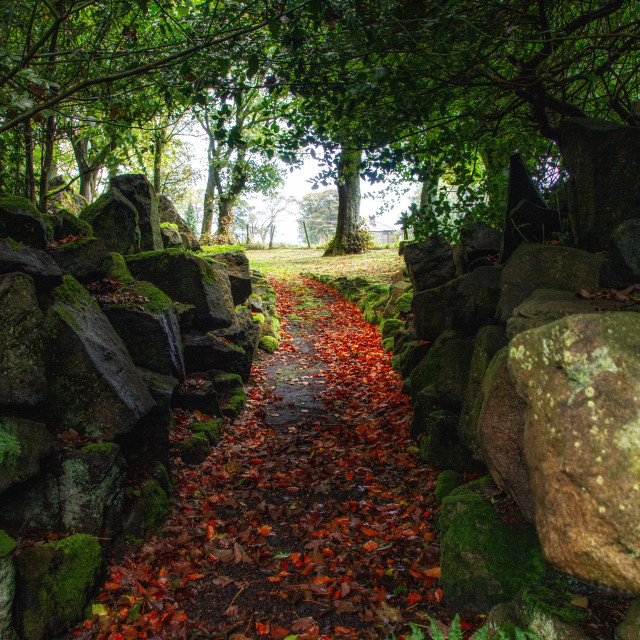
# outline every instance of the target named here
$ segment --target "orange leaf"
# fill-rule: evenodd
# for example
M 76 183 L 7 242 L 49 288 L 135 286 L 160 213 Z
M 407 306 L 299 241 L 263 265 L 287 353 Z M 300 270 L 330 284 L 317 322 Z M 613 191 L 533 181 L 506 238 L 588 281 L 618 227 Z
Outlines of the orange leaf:
M 412 605 L 421 600 L 423 596 L 417 593 L 413 592 L 413 593 L 408 594 L 407 598 L 408 604 Z
M 328 583 L 333 581 L 335 579 L 328 576 L 316 576 L 318 577 L 314 577 L 311 581 L 312 584 L 323 584 Z
M 436 578 L 440 578 L 441 574 L 441 568 L 439 567 L 433 567 L 435 568 L 428 569 L 424 571 L 424 575 L 429 577 Z
M 256 621 L 255 624 L 256 632 L 260 635 L 264 635 L 268 633 L 269 633 L 270 627 L 269 623 L 265 624 Z
M 350 470 L 346 474 L 346 479 L 350 481 L 351 480 L 354 478 L 354 472 Z
M 370 540 L 362 546 L 365 550 L 370 552 L 380 547 L 380 545 L 374 541 Z
M 266 537 L 270 535 L 272 531 L 272 527 L 268 525 L 263 525 L 259 527 L 258 526 L 258 531 L 262 536 Z
M 362 527 L 361 527 L 360 531 L 366 535 L 369 536 L 373 537 L 379 535 L 379 532 L 371 528 L 364 526 Z
M 443 593 L 441 589 L 439 588 L 435 590 L 434 595 L 436 602 L 441 602 L 443 597 Z

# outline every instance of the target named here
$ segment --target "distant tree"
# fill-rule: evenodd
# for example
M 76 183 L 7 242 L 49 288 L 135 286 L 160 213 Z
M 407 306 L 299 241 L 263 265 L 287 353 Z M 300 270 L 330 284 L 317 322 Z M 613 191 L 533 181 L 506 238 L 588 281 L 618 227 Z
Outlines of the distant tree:
M 195 207 L 190 201 L 185 212 L 185 222 L 196 235 L 198 232 L 198 226 L 199 222 Z
M 298 236 L 302 241 L 306 242 L 303 224 L 305 222 L 311 245 L 328 243 L 335 231 L 338 215 L 338 193 L 336 189 L 328 189 L 323 191 L 313 192 L 306 195 L 299 201 L 300 215 L 298 222 Z

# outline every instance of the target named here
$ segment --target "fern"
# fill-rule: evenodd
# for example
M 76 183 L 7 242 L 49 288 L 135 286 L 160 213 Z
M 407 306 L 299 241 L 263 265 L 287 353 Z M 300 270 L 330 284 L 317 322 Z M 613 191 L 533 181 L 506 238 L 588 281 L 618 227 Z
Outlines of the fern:
M 464 640 L 463 633 L 461 629 L 459 615 L 457 614 L 452 622 L 447 636 L 437 625 L 432 617 L 430 620 L 431 625 L 429 631 L 432 640 Z M 535 634 L 515 628 L 512 633 L 496 630 L 492 632 L 491 640 L 540 640 L 540 638 Z M 417 625 L 410 623 L 411 631 L 411 635 L 405 635 L 405 640 L 425 640 L 425 634 Z M 472 636 L 472 640 L 489 640 L 489 629 L 486 624 Z M 395 635 L 392 635 L 392 640 L 396 640 Z
M 8 462 L 13 462 L 18 458 L 21 453 L 20 443 L 15 436 L 7 432 L 0 422 L 0 465 L 4 462 L 6 457 Z

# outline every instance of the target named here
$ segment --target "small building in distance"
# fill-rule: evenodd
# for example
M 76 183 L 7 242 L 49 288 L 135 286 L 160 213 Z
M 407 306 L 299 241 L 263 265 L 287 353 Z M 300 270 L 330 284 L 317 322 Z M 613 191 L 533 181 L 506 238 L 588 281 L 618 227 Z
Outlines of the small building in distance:
M 375 243 L 380 244 L 392 244 L 398 242 L 402 232 L 397 228 L 375 220 L 375 216 L 369 216 L 369 221 L 368 226 Z

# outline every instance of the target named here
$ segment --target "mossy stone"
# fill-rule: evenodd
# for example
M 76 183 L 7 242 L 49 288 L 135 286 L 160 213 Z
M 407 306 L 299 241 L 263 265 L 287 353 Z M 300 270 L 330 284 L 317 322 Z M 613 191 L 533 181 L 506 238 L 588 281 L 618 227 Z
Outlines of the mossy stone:
M 392 336 L 382 340 L 381 345 L 385 352 L 393 351 L 394 345 L 394 337 Z
M 28 199 L 18 196 L 7 196 L 0 196 L 0 237 L 9 238 L 34 248 L 41 249 L 46 248 L 48 231 L 44 217 Z
M 3 530 L 0 530 L 0 637 L 4 640 L 15 640 L 16 637 L 13 625 L 12 612 L 15 590 L 15 571 L 12 557 L 10 555 L 15 548 L 16 544 L 14 540 L 7 535 Z
M 189 464 L 198 464 L 202 462 L 208 457 L 211 452 L 211 447 L 208 436 L 203 433 L 196 433 L 179 444 L 178 449 L 179 454 L 183 461 Z
M 66 209 L 61 209 L 55 216 L 56 220 L 53 226 L 53 238 L 56 240 L 61 240 L 66 238 L 71 235 L 76 236 L 81 235 L 85 237 L 91 237 L 94 235 L 91 225 L 70 212 Z
M 400 296 L 397 301 L 396 305 L 397 311 L 403 314 L 407 314 L 411 312 L 411 308 L 413 299 L 413 292 L 407 292 Z
M 464 611 L 484 612 L 498 603 L 508 601 L 523 587 L 536 583 L 544 573 L 544 561 L 535 528 L 527 523 L 508 524 L 502 521 L 490 502 L 492 490 L 498 493 L 492 480 L 488 477 L 453 490 L 443 501 L 439 524 L 441 532 L 441 578 L 440 583 L 447 606 Z
M 3 558 L 7 556 L 12 553 L 16 546 L 15 540 L 8 535 L 5 531 L 0 529 L 0 558 Z
M 253 316 L 253 321 L 257 323 L 262 324 L 265 322 L 265 318 L 264 314 L 260 313 L 254 313 Z
M 84 608 L 97 584 L 103 570 L 103 558 L 99 542 L 91 536 L 84 534 L 77 534 L 61 540 L 29 548 L 18 555 L 16 559 L 17 581 L 17 625 L 23 640 L 41 640 L 46 637 L 57 636 L 81 618 Z
M 124 257 L 119 253 L 111 252 L 112 264 L 110 275 L 113 278 L 123 283 L 128 283 L 133 281 L 133 278 L 127 267 Z
M 271 354 L 275 352 L 278 348 L 279 344 L 277 339 L 271 336 L 264 335 L 260 339 L 258 345 L 259 348 L 264 351 Z
M 397 331 L 403 329 L 405 323 L 401 320 L 392 318 L 383 319 L 380 323 L 379 328 L 382 335 L 383 339 L 393 337 Z
M 224 421 L 220 419 L 204 422 L 193 422 L 189 427 L 194 434 L 201 434 L 205 435 L 212 446 L 216 446 L 222 438 L 224 429 Z
M 463 483 L 463 478 L 460 473 L 453 470 L 444 470 L 437 477 L 435 493 L 435 506 L 441 506 L 442 502 L 452 491 Z
M 140 491 L 140 506 L 143 515 L 142 526 L 145 532 L 157 530 L 161 527 L 168 515 L 171 509 L 170 501 L 158 481 L 150 479 L 143 484 Z
M 401 350 L 394 354 L 391 364 L 393 368 L 400 372 L 403 378 L 408 377 L 413 370 L 429 351 L 430 345 L 422 341 L 411 340 L 404 343 Z

